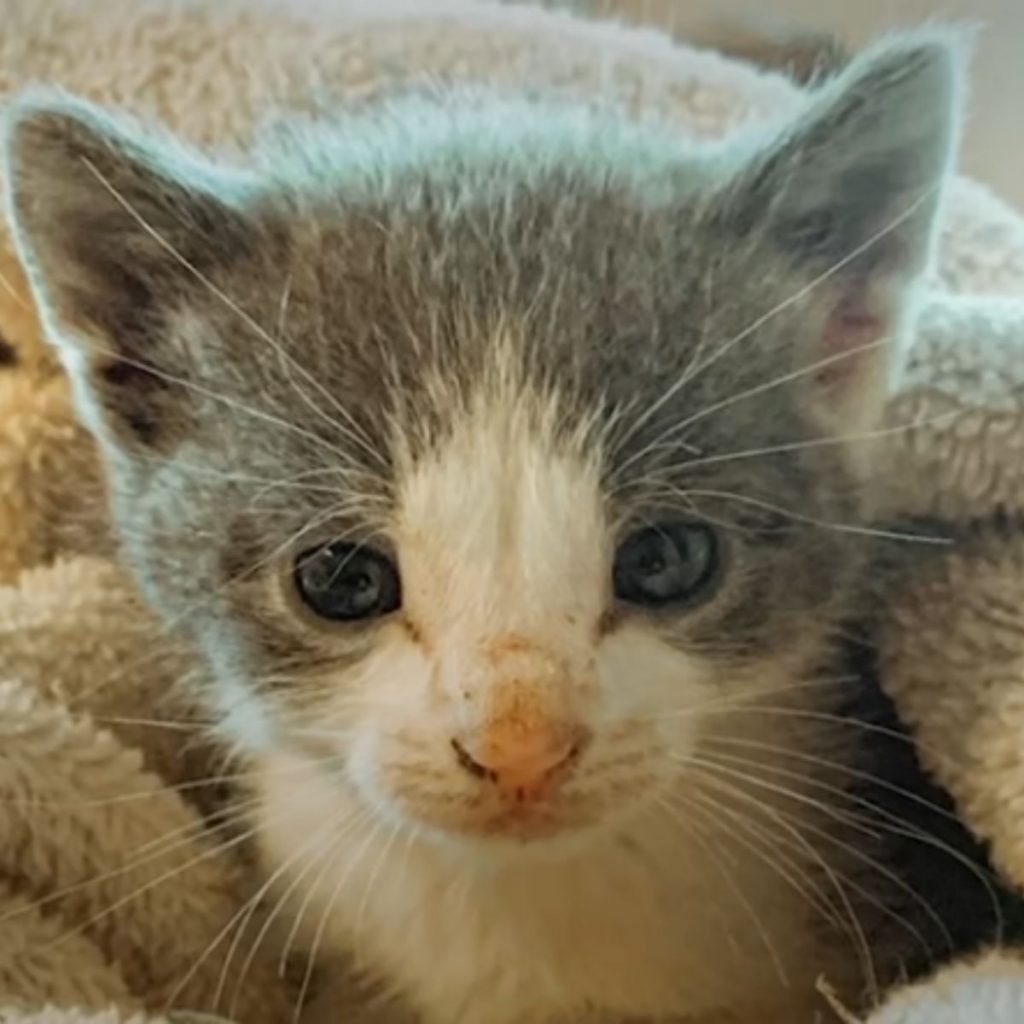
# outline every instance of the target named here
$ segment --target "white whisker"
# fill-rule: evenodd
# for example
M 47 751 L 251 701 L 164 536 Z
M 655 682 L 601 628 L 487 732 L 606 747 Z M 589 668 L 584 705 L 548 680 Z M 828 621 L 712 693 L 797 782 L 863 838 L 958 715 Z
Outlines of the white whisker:
M 263 327 L 181 253 L 148 222 L 91 161 L 84 159 L 85 165 L 112 197 L 155 242 L 193 276 L 273 350 L 275 354 L 302 375 L 304 379 L 322 395 L 331 406 L 346 422 L 347 426 L 333 420 L 329 420 L 332 426 L 386 468 L 386 462 L 381 455 L 367 440 L 361 429 L 352 416 L 323 385 L 304 367 Z
M 743 329 L 719 347 L 706 359 L 689 368 L 655 401 L 634 422 L 629 436 L 633 436 L 683 388 L 712 366 L 736 346 L 752 335 L 773 318 L 799 302 L 828 281 L 853 261 L 868 251 L 912 217 L 920 208 L 939 189 L 937 185 L 924 190 L 920 196 L 897 216 L 795 292 L 756 318 Z M 699 411 L 695 416 L 700 419 L 715 409 Z M 817 368 L 825 368 L 834 358 L 821 364 Z M 872 347 L 868 344 L 860 349 Z M 697 421 L 691 417 L 690 422 Z

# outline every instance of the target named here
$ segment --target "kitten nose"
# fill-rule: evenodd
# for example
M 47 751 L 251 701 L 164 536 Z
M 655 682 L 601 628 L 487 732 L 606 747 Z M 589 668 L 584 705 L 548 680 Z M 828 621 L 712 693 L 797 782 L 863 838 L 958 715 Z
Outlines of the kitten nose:
M 517 723 L 492 723 L 475 742 L 452 741 L 459 763 L 473 775 L 491 780 L 504 795 L 522 801 L 538 797 L 577 756 L 583 743 L 582 730 L 552 725 L 541 728 L 524 729 Z

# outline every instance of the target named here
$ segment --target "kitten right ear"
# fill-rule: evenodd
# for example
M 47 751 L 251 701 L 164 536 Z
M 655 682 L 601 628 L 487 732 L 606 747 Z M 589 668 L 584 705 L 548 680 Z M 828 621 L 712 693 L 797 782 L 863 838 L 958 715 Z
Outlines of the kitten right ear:
M 813 94 L 802 118 L 745 163 L 724 190 L 724 223 L 735 236 L 767 240 L 786 263 L 816 284 L 805 292 L 808 305 L 817 304 L 823 316 L 816 349 L 805 354 L 807 364 L 828 363 L 816 382 L 812 405 L 830 429 L 859 433 L 877 421 L 889 386 L 904 357 L 918 291 L 931 267 L 941 199 L 956 143 L 964 45 L 957 35 L 929 31 L 886 40 L 857 58 L 845 73 Z
M 186 418 L 184 381 L 191 371 L 186 357 L 168 329 L 169 314 L 201 286 L 199 277 L 217 263 L 230 260 L 245 246 L 248 227 L 224 175 L 171 144 L 157 142 L 86 103 L 45 92 L 15 104 L 6 121 L 3 171 L 8 217 L 47 333 L 59 350 L 90 426 L 118 446 L 147 447 L 167 442 Z

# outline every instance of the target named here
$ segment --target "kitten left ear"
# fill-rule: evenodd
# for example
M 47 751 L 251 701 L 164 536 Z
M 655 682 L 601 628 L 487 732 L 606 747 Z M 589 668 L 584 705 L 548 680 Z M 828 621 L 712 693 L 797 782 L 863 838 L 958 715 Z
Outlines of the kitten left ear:
M 856 60 L 844 74 L 820 90 L 797 125 L 750 161 L 728 189 L 728 220 L 749 237 L 767 237 L 789 265 L 797 267 L 806 281 L 806 308 L 816 310 L 821 319 L 817 351 L 805 353 L 807 365 L 821 361 L 817 409 L 832 425 L 865 426 L 875 419 L 902 358 L 910 329 L 917 286 L 930 268 L 943 185 L 948 176 L 956 137 L 961 49 L 945 36 L 912 36 L 888 42 Z
M 8 219 L 48 335 L 60 351 L 88 425 L 119 448 L 146 448 L 173 441 L 187 421 L 191 395 L 185 385 L 196 371 L 168 321 L 201 288 L 200 277 L 216 265 L 227 265 L 252 242 L 235 180 L 169 140 L 139 130 L 86 102 L 44 89 L 15 103 L 6 117 L 3 171 Z

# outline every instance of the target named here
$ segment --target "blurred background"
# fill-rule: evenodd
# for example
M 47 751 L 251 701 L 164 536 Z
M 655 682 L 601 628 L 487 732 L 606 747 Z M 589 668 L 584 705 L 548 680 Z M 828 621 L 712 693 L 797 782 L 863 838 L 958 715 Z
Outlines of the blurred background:
M 633 21 L 673 26 L 682 35 L 728 17 L 770 18 L 774 26 L 790 24 L 799 29 L 818 29 L 836 33 L 851 48 L 886 30 L 931 20 L 965 22 L 980 29 L 971 75 L 967 128 L 961 164 L 965 172 L 992 185 L 998 193 L 1024 211 L 1024 0 L 584 0 L 579 6 L 617 13 Z

